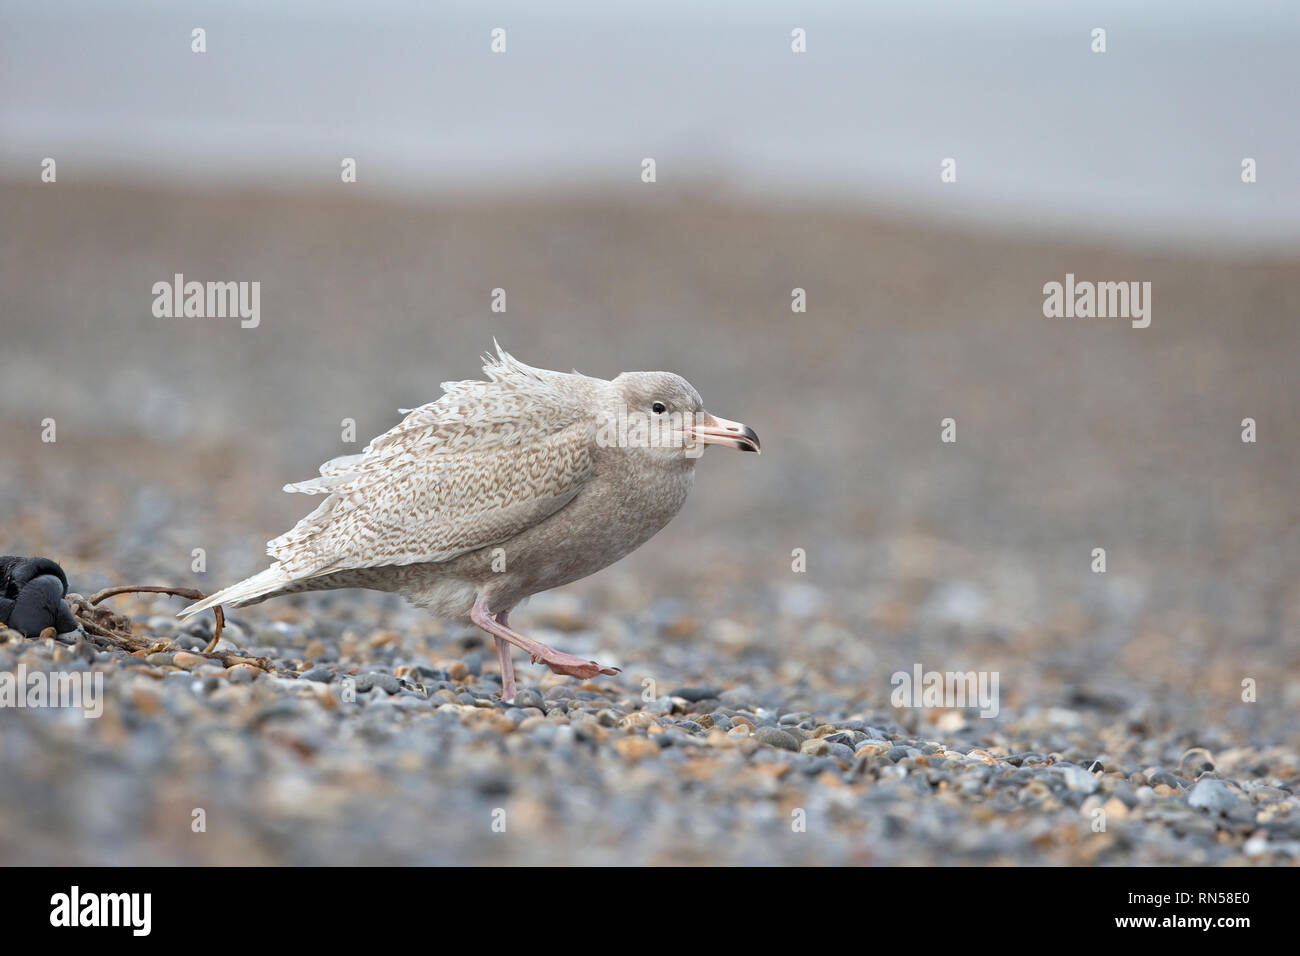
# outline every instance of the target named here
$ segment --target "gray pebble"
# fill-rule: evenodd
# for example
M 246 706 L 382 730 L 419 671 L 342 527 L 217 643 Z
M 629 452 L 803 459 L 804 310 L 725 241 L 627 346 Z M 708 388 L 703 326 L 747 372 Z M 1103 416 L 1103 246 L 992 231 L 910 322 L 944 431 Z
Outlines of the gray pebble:
M 1097 777 L 1082 768 L 1073 766 L 1060 767 L 1059 773 L 1065 784 L 1070 790 L 1088 794 L 1094 793 L 1100 785 Z
M 1187 788 L 1188 782 L 1167 770 L 1161 769 L 1150 775 L 1147 782 L 1152 786 L 1163 784 L 1177 789 L 1182 790 Z
M 1241 798 L 1222 780 L 1210 778 L 1203 778 L 1192 787 L 1187 798 L 1188 806 L 1219 812 L 1227 812 L 1237 808 Z
M 828 755 L 847 762 L 852 762 L 854 755 L 852 748 L 842 743 L 830 741 L 828 736 L 826 740 L 828 751 Z
M 526 688 L 517 691 L 514 702 L 517 707 L 524 708 L 528 707 L 543 708 L 545 702 L 540 693 L 533 689 Z
M 781 729 L 766 727 L 759 727 L 752 736 L 763 744 L 789 751 L 797 752 L 799 748 L 799 742 L 795 737 Z
M 727 732 L 734 728 L 734 723 L 730 717 L 720 711 L 716 711 L 709 715 L 713 721 L 713 726 Z
M 748 711 L 753 709 L 756 705 L 755 693 L 748 687 L 740 687 L 731 690 L 725 691 L 718 695 L 721 706 L 733 710 L 741 710 Z
M 380 688 L 390 695 L 398 693 L 401 689 L 401 683 L 394 675 L 382 672 L 372 672 L 369 676 L 374 686 Z
M 720 688 L 714 687 L 683 687 L 671 692 L 669 696 L 678 697 L 692 703 L 711 698 L 715 699 L 719 698 L 722 692 Z

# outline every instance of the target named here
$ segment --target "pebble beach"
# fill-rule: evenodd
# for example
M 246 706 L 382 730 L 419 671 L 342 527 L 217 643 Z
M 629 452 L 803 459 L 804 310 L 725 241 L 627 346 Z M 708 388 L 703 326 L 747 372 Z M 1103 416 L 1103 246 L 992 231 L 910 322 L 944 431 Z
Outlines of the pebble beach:
M 2 846 L 9 862 L 143 863 L 652 864 L 1198 864 L 1291 863 L 1300 853 L 1299 766 L 1294 752 L 1278 747 L 1232 746 L 1224 736 L 1151 729 L 1152 711 L 1116 699 L 1028 707 L 988 729 L 952 710 L 928 727 L 902 725 L 895 711 L 846 698 L 838 687 L 812 682 L 795 693 L 769 681 L 723 686 L 639 686 L 622 679 L 588 683 L 547 677 L 525 682 L 512 705 L 500 701 L 500 677 L 485 665 L 493 656 L 480 640 L 409 639 L 404 627 L 333 624 L 342 601 L 328 601 L 315 617 L 276 621 L 260 630 L 233 624 L 217 650 L 271 657 L 273 671 L 242 663 L 228 668 L 202 654 L 210 635 L 199 625 L 181 631 L 168 616 L 143 616 L 139 624 L 171 648 L 142 655 L 1 634 L 0 667 L 28 672 L 102 670 L 107 678 L 102 718 L 15 712 L 3 724 L 9 801 Z M 597 649 L 604 633 L 626 627 L 689 630 L 679 617 L 628 622 L 574 602 L 556 602 L 543 617 L 560 646 Z M 57 815 L 78 839 L 32 841 L 26 822 Z M 50 780 L 83 779 L 96 796 L 59 784 Z M 191 833 L 194 810 L 203 811 L 203 830 Z

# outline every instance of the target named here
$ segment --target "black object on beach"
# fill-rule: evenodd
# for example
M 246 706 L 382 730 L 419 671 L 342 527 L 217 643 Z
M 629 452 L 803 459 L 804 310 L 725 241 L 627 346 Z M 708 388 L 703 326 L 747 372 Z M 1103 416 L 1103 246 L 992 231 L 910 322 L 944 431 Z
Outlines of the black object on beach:
M 59 634 L 78 630 L 77 622 L 65 598 L 68 587 L 66 574 L 58 564 L 49 558 L 39 557 L 1 556 L 0 561 L 0 623 L 20 632 L 31 639 L 37 637 L 46 629 L 53 626 Z

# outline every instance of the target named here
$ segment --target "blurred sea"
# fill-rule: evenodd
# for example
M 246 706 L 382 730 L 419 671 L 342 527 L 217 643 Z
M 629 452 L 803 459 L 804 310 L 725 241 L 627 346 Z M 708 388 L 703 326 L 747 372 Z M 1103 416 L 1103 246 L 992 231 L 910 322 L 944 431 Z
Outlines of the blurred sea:
M 756 0 L 702 4 L 665 0 L 650 5 L 399 0 L 195 3 L 3 0 L 0 20 L 0 175 L 34 182 L 43 156 L 57 158 L 61 183 L 108 179 L 209 189 L 225 185 L 332 186 L 344 155 L 358 159 L 361 190 L 440 198 L 566 188 L 583 195 L 596 186 L 638 190 L 641 158 L 656 158 L 660 188 L 692 188 L 771 203 L 819 199 L 1075 238 L 1084 235 L 1241 249 L 1300 245 L 1300 124 L 1295 106 L 1300 5 L 1288 0 L 1044 3 L 1039 0 L 785 3 Z M 1240 163 L 1247 155 L 1258 162 L 1258 183 L 1242 185 Z M 958 183 L 940 184 L 940 161 L 957 159 Z M 791 53 L 790 30 L 807 30 L 808 53 Z M 207 30 L 207 53 L 189 51 L 193 27 Z M 507 53 L 490 53 L 490 31 L 506 29 Z M 1107 53 L 1092 53 L 1090 33 L 1107 30 Z

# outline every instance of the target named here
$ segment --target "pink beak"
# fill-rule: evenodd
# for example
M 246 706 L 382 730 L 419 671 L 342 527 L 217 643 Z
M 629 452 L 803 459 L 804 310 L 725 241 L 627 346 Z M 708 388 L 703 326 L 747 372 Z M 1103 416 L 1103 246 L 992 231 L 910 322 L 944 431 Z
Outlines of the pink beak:
M 749 427 L 741 423 L 718 418 L 706 412 L 696 414 L 690 433 L 694 440 L 704 444 L 716 444 L 743 451 L 760 453 L 760 442 L 756 433 Z

